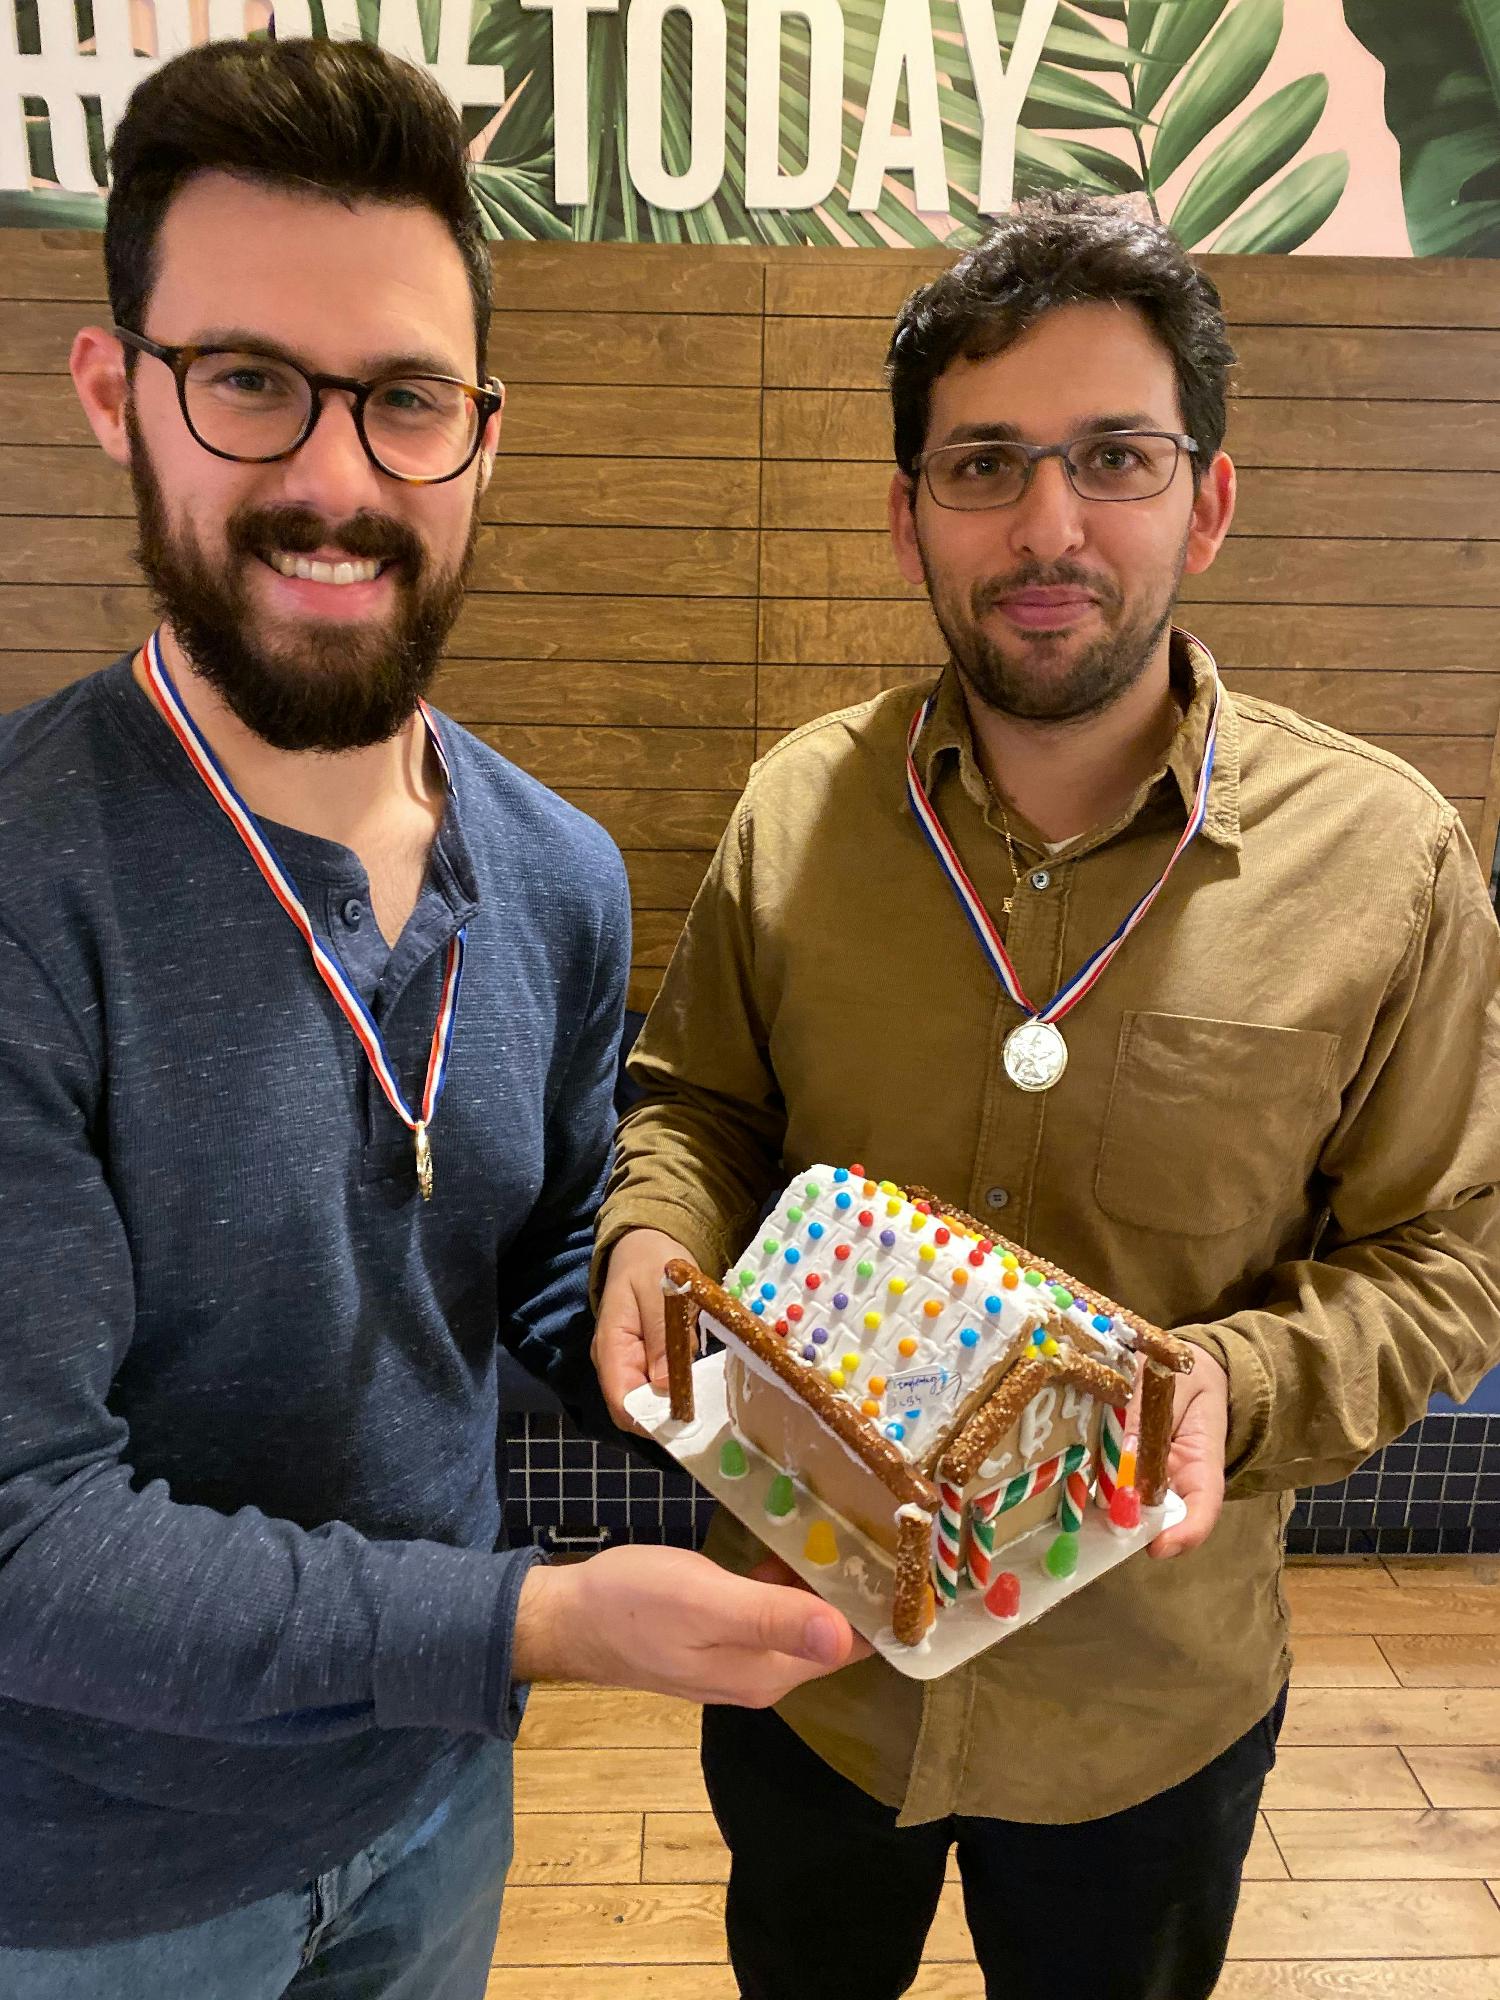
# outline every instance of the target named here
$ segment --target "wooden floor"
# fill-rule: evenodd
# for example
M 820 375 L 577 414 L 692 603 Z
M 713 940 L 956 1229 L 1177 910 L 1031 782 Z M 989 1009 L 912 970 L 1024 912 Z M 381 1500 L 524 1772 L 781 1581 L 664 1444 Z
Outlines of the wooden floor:
M 1219 2000 L 1397 2000 L 1495 2000 L 1500 1994 L 1500 1557 L 1299 1562 L 1288 1576 L 1297 1664 L 1277 1768 L 1268 1786 Z M 707 1809 L 696 1757 L 696 1710 L 655 1697 L 556 1687 L 534 1692 L 517 1753 L 518 1840 L 489 2000 L 735 2000 L 721 1932 L 726 1857 Z M 949 1882 L 914 1994 L 917 2000 L 980 2000 L 983 1985 L 972 1963 L 956 1882 Z

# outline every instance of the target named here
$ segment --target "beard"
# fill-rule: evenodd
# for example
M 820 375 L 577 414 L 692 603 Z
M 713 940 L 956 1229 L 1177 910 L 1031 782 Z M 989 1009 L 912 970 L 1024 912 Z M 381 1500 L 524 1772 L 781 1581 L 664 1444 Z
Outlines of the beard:
M 1186 558 L 1186 536 L 1168 583 L 1130 606 L 1117 585 L 1075 563 L 1027 564 L 1008 574 L 973 584 L 967 596 L 936 574 L 922 549 L 923 570 L 933 611 L 960 675 L 974 696 L 991 710 L 1019 719 L 1052 722 L 1077 720 L 1104 711 L 1135 685 L 1150 663 L 1171 620 Z M 1040 632 L 996 640 L 981 623 L 999 602 L 1020 590 L 1065 585 L 1089 591 L 1095 598 L 1107 630 L 1068 658 L 1071 634 Z
M 238 507 L 224 522 L 225 558 L 211 560 L 189 528 L 174 529 L 132 410 L 126 414 L 131 446 L 129 470 L 138 516 L 137 558 L 158 608 L 194 668 L 246 727 L 277 750 L 338 753 L 388 741 L 406 725 L 436 674 L 444 645 L 461 606 L 478 533 L 478 493 L 463 555 L 453 570 L 435 570 L 420 537 L 402 521 L 364 509 L 340 524 L 325 523 L 313 510 L 295 505 Z M 274 552 L 309 555 L 333 547 L 354 560 L 386 560 L 398 566 L 395 610 L 377 624 L 306 619 L 277 632 L 257 608 L 249 584 L 249 564 Z

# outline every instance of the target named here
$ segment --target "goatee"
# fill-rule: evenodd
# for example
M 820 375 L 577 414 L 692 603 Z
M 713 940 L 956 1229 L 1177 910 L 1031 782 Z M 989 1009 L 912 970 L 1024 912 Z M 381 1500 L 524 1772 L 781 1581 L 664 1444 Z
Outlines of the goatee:
M 433 572 L 423 542 L 409 526 L 391 517 L 364 510 L 335 525 L 300 506 L 241 506 L 224 523 L 227 558 L 221 570 L 210 561 L 189 530 L 170 527 L 163 494 L 131 412 L 126 416 L 131 442 L 130 474 L 138 516 L 137 558 L 161 616 L 167 620 L 193 667 L 248 729 L 278 750 L 337 753 L 388 741 L 408 722 L 434 677 L 461 605 L 478 531 L 478 495 L 464 554 L 452 571 Z M 249 587 L 249 564 L 275 552 L 309 555 L 332 547 L 354 560 L 382 560 L 396 565 L 394 611 L 377 625 L 307 618 L 273 634 Z

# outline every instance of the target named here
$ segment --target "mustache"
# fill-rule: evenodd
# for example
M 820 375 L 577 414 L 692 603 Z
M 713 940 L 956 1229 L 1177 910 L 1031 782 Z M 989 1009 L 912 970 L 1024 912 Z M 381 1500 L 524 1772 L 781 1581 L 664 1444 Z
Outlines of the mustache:
M 229 547 L 237 553 L 263 556 L 275 551 L 309 556 L 320 550 L 335 549 L 355 560 L 399 561 L 415 576 L 425 565 L 424 546 L 413 529 L 396 519 L 366 510 L 333 525 L 310 509 L 289 505 L 238 508 L 228 518 L 225 531 Z
M 1107 608 L 1117 608 L 1122 598 L 1118 587 L 1107 579 L 1090 572 L 1076 563 L 1061 561 L 1050 564 L 1027 564 L 1003 577 L 986 579 L 972 588 L 972 604 L 976 614 L 992 609 L 1006 598 L 1028 589 L 1068 587 L 1086 591 Z

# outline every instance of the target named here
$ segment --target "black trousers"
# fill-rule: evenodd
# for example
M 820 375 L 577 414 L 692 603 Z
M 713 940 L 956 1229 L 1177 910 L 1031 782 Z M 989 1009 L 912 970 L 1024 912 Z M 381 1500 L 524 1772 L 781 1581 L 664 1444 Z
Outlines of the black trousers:
M 1270 1713 L 1193 1777 L 1135 1807 L 1102 1819 L 1058 1827 L 961 1816 L 898 1830 L 895 1813 L 834 1772 L 772 1712 L 710 1706 L 703 1714 L 703 1763 L 711 1805 L 732 1857 L 727 1909 L 728 1944 L 742 2000 L 895 2000 L 915 1982 L 951 1847 L 956 1845 L 966 1913 L 989 2000 L 1208 2000 L 1220 1977 L 1265 1777 L 1272 1766 L 1286 1701 L 1285 1688 Z

